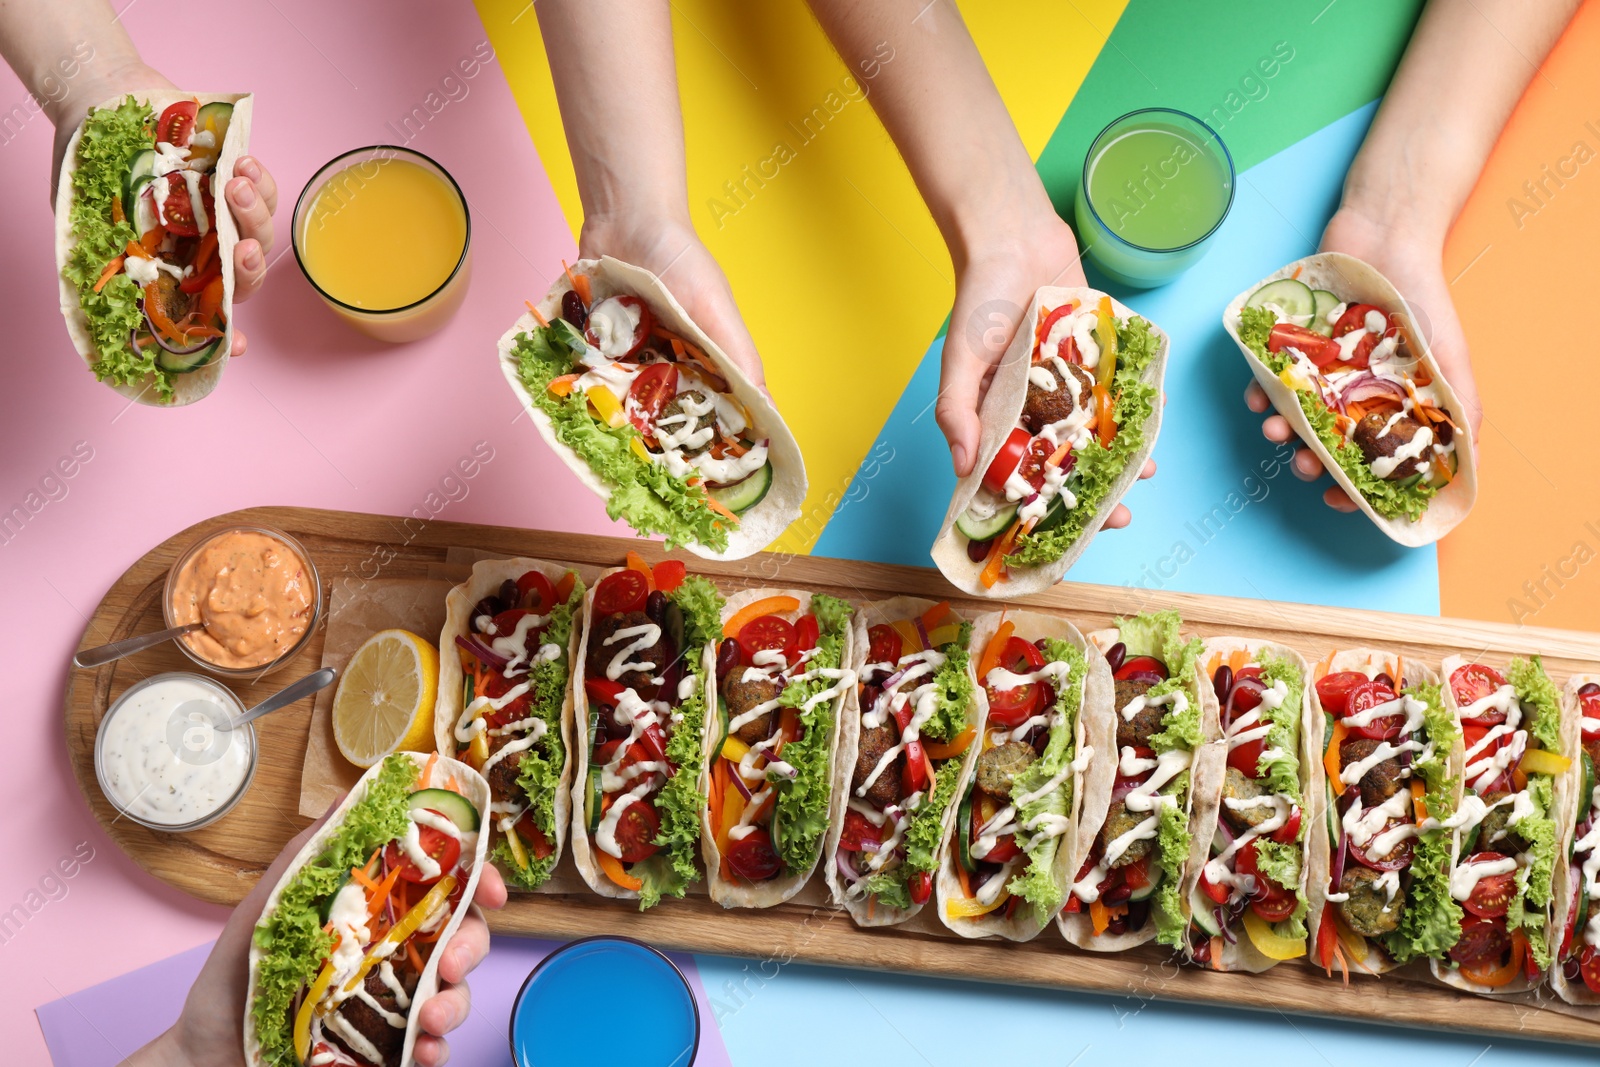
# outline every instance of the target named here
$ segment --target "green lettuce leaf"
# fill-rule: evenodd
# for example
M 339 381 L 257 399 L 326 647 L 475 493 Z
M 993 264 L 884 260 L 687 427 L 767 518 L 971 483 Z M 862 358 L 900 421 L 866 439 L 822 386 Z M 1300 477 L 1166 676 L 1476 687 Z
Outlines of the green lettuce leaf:
M 1156 927 L 1157 942 L 1177 949 L 1183 946 L 1188 923 L 1184 913 L 1180 884 L 1190 848 L 1187 803 L 1190 775 L 1187 770 L 1177 775 L 1161 792 L 1163 796 L 1174 797 L 1176 804 L 1161 804 L 1158 819 L 1157 853 L 1164 875 L 1151 900 L 1151 917 Z
M 1151 746 L 1158 753 L 1179 749 L 1194 750 L 1201 742 L 1201 709 L 1195 695 L 1198 658 L 1203 647 L 1199 639 L 1184 640 L 1181 634 L 1182 619 L 1176 611 L 1169 609 L 1116 620 L 1120 641 L 1125 645 L 1127 658 L 1144 655 L 1155 657 L 1166 666 L 1170 676 L 1147 691 L 1147 698 L 1157 698 L 1174 691 L 1183 691 L 1187 697 L 1187 705 L 1182 713 L 1175 714 L 1169 711 L 1163 718 L 1163 731 L 1151 737 Z
M 778 794 L 773 819 L 774 841 L 780 859 L 789 872 L 808 870 L 815 864 L 823 838 L 828 828 L 828 810 L 832 785 L 830 740 L 834 732 L 835 699 L 821 700 L 805 711 L 807 700 L 841 683 L 823 676 L 789 682 L 779 697 L 781 706 L 800 709 L 801 737 L 783 746 L 782 759 L 796 769 L 796 777 L 769 779 Z M 853 609 L 847 602 L 824 594 L 813 595 L 810 606 L 819 626 L 818 653 L 808 662 L 805 674 L 841 669 L 845 642 L 850 630 Z
M 1118 430 L 1108 448 L 1094 438 L 1087 447 L 1075 452 L 1076 460 L 1068 485 L 1078 501 L 1059 525 L 1022 536 L 1007 563 L 1012 566 L 1028 566 L 1057 561 L 1082 535 L 1085 527 L 1101 507 L 1130 460 L 1144 444 L 1146 424 L 1156 408 L 1158 389 L 1140 378 L 1158 350 L 1158 339 L 1147 321 L 1136 316 L 1118 322 L 1117 368 L 1113 377 L 1114 415 Z
M 1536 655 L 1530 660 L 1514 658 L 1506 671 L 1507 680 L 1514 688 L 1517 699 L 1522 706 L 1525 717 L 1525 727 L 1542 748 L 1554 752 L 1561 750 L 1560 727 L 1560 696 L 1555 686 L 1542 667 L 1542 658 Z
M 718 551 L 726 550 L 729 541 L 724 518 L 710 508 L 706 491 L 670 474 L 666 467 L 637 455 L 630 443 L 640 435 L 630 424 L 612 428 L 591 417 L 586 397 L 575 392 L 564 398 L 549 394 L 548 387 L 555 378 L 576 370 L 576 335 L 569 325 L 560 320 L 518 335 L 512 348 L 519 364 L 520 380 L 539 409 L 550 419 L 556 439 L 582 459 L 611 490 L 606 512 L 612 519 L 622 519 L 641 534 L 663 534 L 669 546 L 697 543 Z
M 1420 958 L 1441 959 L 1460 937 L 1461 906 L 1450 896 L 1449 871 L 1454 833 L 1436 828 L 1419 834 L 1410 868 L 1411 884 L 1398 928 L 1379 939 L 1392 957 L 1401 964 Z M 1424 702 L 1424 732 L 1431 749 L 1413 764 L 1413 772 L 1424 781 L 1426 806 L 1431 818 L 1442 820 L 1455 813 L 1457 780 L 1449 775 L 1449 757 L 1460 731 L 1436 684 L 1419 684 L 1406 688 L 1403 693 Z
M 1046 662 L 1061 662 L 1070 665 L 1066 683 L 1059 688 L 1054 708 L 1056 718 L 1042 755 L 1013 779 L 1012 796 L 1034 793 L 1069 766 L 1076 754 L 1076 729 L 1087 662 L 1083 652 L 1067 640 L 1051 638 L 1045 642 Z M 1050 915 L 1061 905 L 1066 887 L 1057 880 L 1054 869 L 1061 836 L 1038 834 L 1027 838 L 1024 849 L 1027 859 L 1024 869 L 1012 879 L 1007 888 L 1012 895 L 1022 898 L 1041 915 Z M 1025 827 L 1044 816 L 1064 816 L 1070 814 L 1075 780 L 1069 775 L 1058 789 L 1021 806 L 1016 821 Z
M 1404 689 L 1405 694 L 1424 702 L 1423 731 L 1428 745 L 1413 765 L 1413 772 L 1423 780 L 1425 788 L 1424 800 L 1429 816 L 1443 821 L 1455 813 L 1458 780 L 1449 774 L 1449 759 L 1454 745 L 1460 736 L 1460 729 L 1453 714 L 1444 702 L 1440 686 L 1436 684 L 1420 684 Z
M 1304 813 L 1305 805 L 1301 784 L 1300 749 L 1300 717 L 1304 692 L 1303 678 L 1297 666 L 1283 658 L 1264 653 L 1258 660 L 1264 681 L 1270 686 L 1281 680 L 1288 691 L 1281 705 L 1271 710 L 1262 705 L 1262 714 L 1269 726 L 1263 758 L 1257 769 L 1263 772 L 1265 788 L 1272 793 L 1286 797 Z M 1309 818 L 1304 818 L 1293 842 L 1281 843 L 1265 838 L 1257 838 L 1257 865 L 1265 876 L 1296 894 L 1296 908 L 1289 918 L 1275 925 L 1278 935 L 1299 939 L 1307 936 L 1305 922 L 1308 906 L 1300 881 Z M 1278 749 L 1277 755 L 1267 759 L 1266 753 Z
M 77 151 L 77 170 L 72 174 L 73 197 L 68 220 L 76 243 L 61 274 L 77 291 L 97 356 L 90 368 L 99 380 L 118 385 L 140 385 L 151 375 L 158 400 L 166 403 L 173 398 L 173 375 L 160 370 L 155 363 L 155 345 L 140 354 L 129 343 L 130 331 L 144 323 L 137 305 L 141 290 L 123 272 L 116 275 L 97 293 L 93 288 L 108 263 L 123 253 L 128 243 L 139 238 L 130 221 L 112 222 L 112 203 L 120 199 L 131 160 L 136 151 L 154 147 L 154 111 L 129 96 L 116 106 L 90 109 Z
M 939 648 L 947 658 L 934 676 L 933 683 L 937 702 L 935 711 L 920 729 L 920 735 L 941 742 L 949 742 L 967 728 L 969 711 L 974 695 L 974 689 L 967 671 L 971 624 L 964 621 L 960 624 L 958 639 Z
M 388 756 L 379 772 L 369 781 L 366 794 L 348 809 L 318 855 L 298 870 L 284 887 L 274 911 L 255 927 L 252 938 L 260 953 L 255 997 L 249 1008 L 263 1062 L 278 1067 L 299 1067 L 293 1041 L 291 1005 L 299 990 L 314 980 L 332 949 L 332 937 L 322 930 L 321 905 L 337 891 L 351 868 L 364 865 L 374 851 L 401 836 L 407 828 L 406 801 L 417 780 L 417 768 L 408 755 Z
M 1295 389 L 1296 396 L 1317 437 L 1339 466 L 1378 514 L 1391 518 L 1403 516 L 1414 521 L 1422 516 L 1439 489 L 1424 482 L 1409 484 L 1378 478 L 1367 464 L 1359 446 L 1346 440 L 1336 426 L 1335 413 L 1327 407 L 1316 389 Z M 1270 370 L 1279 375 L 1294 362 L 1288 353 L 1271 353 L 1266 345 L 1275 319 L 1272 312 L 1264 308 L 1247 307 L 1242 310 L 1238 334 L 1246 345 Z

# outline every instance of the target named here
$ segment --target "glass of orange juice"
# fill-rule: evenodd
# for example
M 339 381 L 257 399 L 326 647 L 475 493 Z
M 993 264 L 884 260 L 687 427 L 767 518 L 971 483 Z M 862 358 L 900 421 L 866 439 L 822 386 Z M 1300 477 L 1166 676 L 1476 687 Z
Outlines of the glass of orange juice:
M 292 225 L 293 249 L 302 271 L 324 301 L 354 327 L 378 339 L 397 343 L 415 340 L 440 330 L 465 297 L 471 267 L 470 218 L 466 200 L 455 180 L 430 157 L 403 147 L 379 145 L 349 151 L 324 165 L 305 186 L 296 205 Z

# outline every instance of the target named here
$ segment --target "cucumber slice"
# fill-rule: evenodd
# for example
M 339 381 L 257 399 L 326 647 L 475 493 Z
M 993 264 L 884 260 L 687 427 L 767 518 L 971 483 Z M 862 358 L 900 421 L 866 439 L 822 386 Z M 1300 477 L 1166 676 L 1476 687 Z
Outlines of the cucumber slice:
M 480 825 L 480 815 L 477 808 L 461 794 L 448 789 L 430 788 L 412 792 L 407 801 L 408 811 L 431 809 L 442 814 L 463 831 L 476 832 Z
M 153 175 L 157 154 L 153 149 L 142 148 L 135 151 L 130 158 L 129 169 L 123 184 L 123 208 L 125 217 L 131 221 L 136 218 L 136 206 L 139 193 L 154 179 Z
M 587 829 L 590 834 L 597 832 L 603 816 L 602 808 L 603 792 L 601 784 L 602 768 L 591 766 L 587 775 L 585 813 Z
M 179 355 L 158 347 L 158 351 L 155 360 L 157 367 L 166 372 L 180 374 L 192 372 L 212 362 L 220 351 L 221 338 L 204 348 L 187 355 Z
M 1596 766 L 1586 750 L 1582 755 L 1583 781 L 1583 791 L 1580 796 L 1592 798 L 1597 784 L 1597 777 Z
M 223 102 L 211 102 L 200 107 L 196 115 L 194 130 L 212 129 L 216 136 L 216 147 L 220 149 L 221 142 L 226 136 L 234 109 L 234 104 Z
M 1164 877 L 1164 870 L 1158 866 L 1152 868 L 1151 872 L 1154 876 L 1147 885 L 1132 891 L 1129 900 L 1134 901 L 1142 901 L 1151 897 L 1160 885 Z
M 974 541 L 986 541 L 1002 533 L 1009 527 L 1017 512 L 1017 504 L 1007 504 L 997 508 L 991 517 L 984 519 L 974 517 L 969 510 L 965 510 L 956 520 L 955 527 L 958 532 Z
M 152 179 L 141 179 L 140 185 L 135 189 L 131 206 L 125 205 L 125 214 L 140 235 L 148 233 L 157 227 L 158 218 L 154 202 L 152 197 L 142 195 L 146 187 Z
M 1034 529 L 1035 534 L 1045 532 L 1064 523 L 1068 514 L 1068 509 L 1063 496 L 1057 494 L 1051 501 L 1044 516 Z
M 710 489 L 708 494 L 720 504 L 737 515 L 743 513 L 761 502 L 770 488 L 773 476 L 771 465 L 769 461 L 745 478 L 728 486 Z
M 665 634 L 670 641 L 675 661 L 685 661 L 687 649 L 685 647 L 685 620 L 682 610 L 676 602 L 668 599 L 666 607 L 663 628 Z M 670 696 L 675 699 L 675 693 Z
M 1285 278 L 1263 285 L 1250 296 L 1246 303 L 1247 307 L 1262 307 L 1270 304 L 1281 310 L 1289 322 L 1302 327 L 1309 326 L 1315 309 L 1315 299 L 1310 288 L 1299 280 Z
M 958 809 L 958 820 L 956 829 L 958 861 L 963 869 L 970 873 L 976 871 L 976 864 L 971 854 L 972 809 L 973 809 L 972 790 L 970 785 Z
M 1196 886 L 1191 892 L 1191 920 L 1210 936 L 1222 936 L 1221 925 L 1217 922 L 1214 910 L 1216 906 L 1209 897 Z
M 1332 848 L 1336 850 L 1342 830 L 1337 805 L 1338 795 L 1334 789 L 1332 783 L 1325 779 L 1326 805 L 1326 819 Z
M 1325 336 L 1331 336 L 1334 324 L 1327 321 L 1327 316 L 1333 309 L 1341 304 L 1340 298 L 1335 294 L 1329 291 L 1319 289 L 1312 292 L 1314 303 L 1313 317 L 1309 328 Z
M 334 887 L 323 899 L 319 907 L 319 914 L 322 924 L 326 925 L 330 920 L 333 903 L 338 894 L 351 880 L 350 870 L 346 869 Z
M 719 726 L 718 736 L 715 746 L 706 754 L 708 759 L 713 760 L 721 757 L 722 750 L 729 734 L 729 717 L 726 704 L 719 695 L 717 703 L 717 711 Z

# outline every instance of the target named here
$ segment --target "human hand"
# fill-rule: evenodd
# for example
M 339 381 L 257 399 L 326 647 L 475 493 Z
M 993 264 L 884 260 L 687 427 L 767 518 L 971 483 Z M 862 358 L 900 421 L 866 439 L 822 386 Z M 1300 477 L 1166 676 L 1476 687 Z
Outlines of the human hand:
M 1070 227 L 1051 211 L 1048 216 L 994 228 L 995 239 L 974 249 L 970 255 L 957 255 L 957 293 L 942 353 L 940 393 L 935 407 L 936 418 L 950 445 L 954 469 L 959 478 L 971 473 L 981 443 L 981 405 L 996 371 L 1038 289 L 1045 286 L 1082 286 L 1087 285 L 1075 237 Z M 1111 530 L 1127 526 L 1132 512 L 1119 503 L 1104 525 Z M 1140 478 L 1153 477 L 1157 465 L 1150 459 L 1141 471 Z
M 242 1040 L 248 981 L 248 957 L 253 931 L 267 898 L 292 859 L 326 819 L 326 815 L 287 844 L 253 890 L 232 913 L 187 998 L 179 1018 L 170 1029 L 123 1062 L 126 1067 L 244 1067 Z M 470 995 L 465 979 L 488 953 L 490 936 L 480 909 L 498 910 L 507 900 L 506 888 L 497 869 L 484 865 L 473 901 L 474 905 L 444 949 L 439 968 L 440 990 L 419 1007 L 417 1021 L 421 1030 L 414 1049 L 416 1063 L 422 1067 L 438 1067 L 448 1060 L 448 1049 L 444 1036 L 465 1022 L 470 1010 Z
M 235 164 L 235 175 L 223 190 L 240 237 L 234 248 L 234 301 L 248 300 L 260 289 L 266 272 L 266 258 L 273 246 L 275 235 L 272 217 L 278 203 L 278 189 L 270 172 L 253 156 L 241 156 Z M 90 108 L 128 93 L 178 91 L 166 77 L 135 59 L 93 70 L 86 66 L 70 95 L 53 110 L 56 124 L 51 189 L 53 199 L 68 142 L 86 117 Z M 235 327 L 230 355 L 241 356 L 248 345 L 244 333 Z
M 578 245 L 581 258 L 596 258 L 606 255 L 650 270 L 661 280 L 690 317 L 760 389 L 765 387 L 762 363 L 721 268 L 688 222 L 665 215 L 643 213 L 620 216 L 586 217 Z
M 1395 286 L 1422 321 L 1413 325 L 1425 332 L 1431 351 L 1444 376 L 1461 399 L 1473 438 L 1477 437 L 1482 421 L 1482 409 L 1472 370 L 1466 340 L 1443 273 L 1442 247 L 1432 240 L 1405 237 L 1401 231 L 1377 223 L 1358 210 L 1346 206 L 1334 215 L 1324 234 L 1320 250 L 1346 252 L 1371 264 Z M 1301 480 L 1314 481 L 1324 473 L 1324 466 L 1309 448 L 1300 447 L 1290 467 Z M 1275 412 L 1263 421 L 1263 434 L 1274 443 L 1285 443 L 1297 436 L 1287 420 Z M 1322 498 L 1329 506 L 1343 512 L 1355 511 L 1357 506 L 1340 486 L 1326 488 Z M 1261 387 L 1252 380 L 1244 397 L 1250 410 L 1261 415 L 1272 407 Z

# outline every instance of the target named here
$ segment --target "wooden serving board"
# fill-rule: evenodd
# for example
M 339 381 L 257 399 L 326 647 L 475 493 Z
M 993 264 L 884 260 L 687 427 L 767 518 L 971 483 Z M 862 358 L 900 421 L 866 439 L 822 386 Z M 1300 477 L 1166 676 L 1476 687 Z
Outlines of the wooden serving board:
M 601 933 L 627 934 L 666 948 L 753 957 L 774 963 L 805 962 L 1067 988 L 1147 1001 L 1156 998 L 1600 1045 L 1600 1024 L 1548 1003 L 1484 999 L 1404 978 L 1353 977 L 1348 986 L 1298 962 L 1287 963 L 1264 975 L 1224 974 L 1175 965 L 1169 952 L 1152 945 L 1121 954 L 1086 953 L 1069 947 L 1052 925 L 1029 944 L 959 940 L 939 926 L 930 908 L 909 926 L 862 930 L 826 903 L 820 875 L 800 898 L 772 909 L 726 911 L 700 894 L 647 911 L 581 891 L 517 895 L 489 920 L 495 931 L 562 938 Z M 189 834 L 162 834 L 121 819 L 99 789 L 93 768 L 94 736 L 107 706 L 132 684 L 154 673 L 194 666 L 171 644 L 102 667 L 75 672 L 66 697 L 65 724 L 70 760 L 81 789 L 106 832 L 139 864 L 160 879 L 201 899 L 231 905 L 243 898 L 288 839 L 309 823 L 297 810 L 311 709 L 310 699 L 258 722 L 262 758 L 252 790 L 232 812 L 211 827 Z M 166 571 L 188 546 L 217 528 L 242 522 L 275 526 L 300 538 L 320 570 L 323 586 L 435 574 L 450 547 L 614 566 L 630 548 L 653 562 L 667 555 L 653 542 L 286 507 L 263 507 L 222 515 L 185 530 L 148 552 L 115 583 L 98 606 L 79 647 L 84 648 L 162 628 L 161 597 Z M 1176 607 L 1191 630 L 1205 636 L 1228 634 L 1282 642 L 1316 661 L 1335 648 L 1373 645 L 1437 664 L 1456 651 L 1501 665 L 1514 654 L 1540 653 L 1558 685 L 1573 672 L 1600 670 L 1600 635 L 1371 611 L 1064 583 L 1014 602 L 1063 613 L 1085 632 L 1141 610 Z M 709 575 L 727 590 L 756 585 L 783 585 L 831 593 L 858 602 L 905 594 L 948 600 L 974 615 L 999 605 L 965 599 L 934 570 L 765 552 L 745 560 L 721 563 L 685 557 L 692 571 Z M 297 663 L 267 681 L 232 687 L 248 705 L 320 662 L 323 634 L 317 633 Z M 556 885 L 574 886 L 570 862 L 565 859 Z

